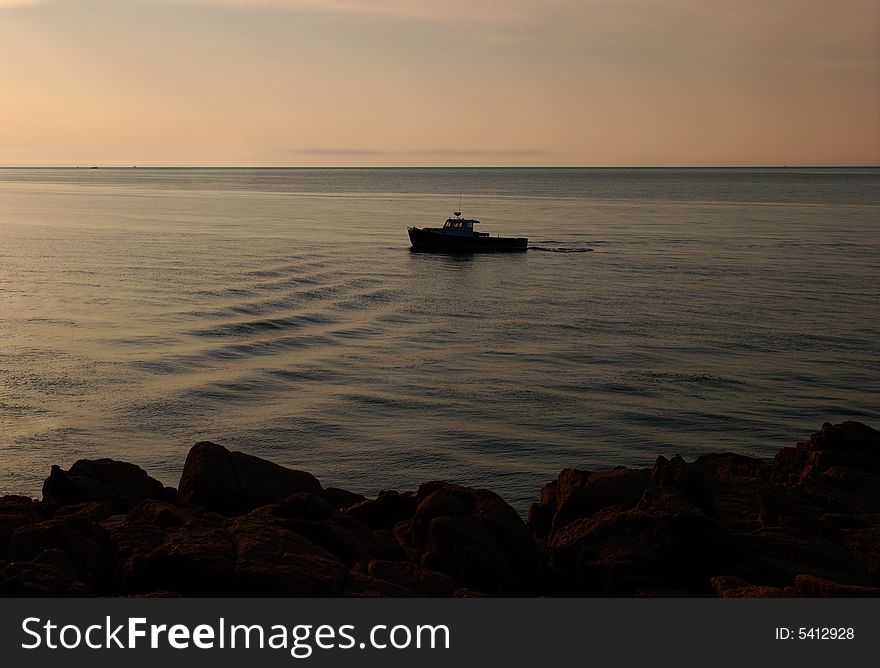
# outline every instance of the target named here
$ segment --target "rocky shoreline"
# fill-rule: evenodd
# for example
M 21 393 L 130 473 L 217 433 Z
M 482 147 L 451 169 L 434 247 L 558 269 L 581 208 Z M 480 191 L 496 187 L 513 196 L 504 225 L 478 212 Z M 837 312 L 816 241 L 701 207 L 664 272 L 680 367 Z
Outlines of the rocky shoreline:
M 0 595 L 11 596 L 633 596 L 808 597 L 880 596 L 880 432 L 854 421 L 825 426 L 808 440 L 780 451 L 771 462 L 729 453 L 708 454 L 692 462 L 659 457 L 651 469 L 615 468 L 591 472 L 566 469 L 542 490 L 526 522 L 494 492 L 435 481 L 408 492 L 387 491 L 372 499 L 340 489 L 324 488 L 314 476 L 208 442 L 198 443 L 190 451 L 177 489 L 165 487 L 134 464 L 105 459 L 77 461 L 67 472 L 54 465 L 44 484 L 42 501 L 14 495 L 0 498 Z

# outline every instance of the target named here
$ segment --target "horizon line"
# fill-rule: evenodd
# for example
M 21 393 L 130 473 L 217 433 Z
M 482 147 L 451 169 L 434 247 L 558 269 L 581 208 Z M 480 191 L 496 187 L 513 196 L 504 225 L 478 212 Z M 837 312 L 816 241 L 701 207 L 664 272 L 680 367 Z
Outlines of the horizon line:
M 558 165 L 375 165 L 368 164 L 358 165 L 244 165 L 224 164 L 220 165 L 202 164 L 126 164 L 120 163 L 106 164 L 40 164 L 36 165 L 20 164 L 0 164 L 0 169 L 81 169 L 85 170 L 102 169 L 250 169 L 258 170 L 273 169 L 465 169 L 754 169 L 758 168 L 777 169 L 844 168 L 880 168 L 880 163 L 825 163 L 791 164 L 782 163 L 760 164 L 668 164 L 646 165 L 630 164 Z

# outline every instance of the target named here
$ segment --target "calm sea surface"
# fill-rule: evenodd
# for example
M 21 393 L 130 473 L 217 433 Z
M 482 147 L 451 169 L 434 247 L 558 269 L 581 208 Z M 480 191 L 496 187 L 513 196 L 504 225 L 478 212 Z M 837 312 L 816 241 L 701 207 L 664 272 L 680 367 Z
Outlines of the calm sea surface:
M 369 494 L 440 478 L 493 488 L 522 511 L 561 467 L 649 466 L 657 454 L 692 456 L 723 449 L 764 457 L 832 420 L 857 419 L 880 426 L 880 169 L 562 169 L 156 170 L 0 169 L 0 493 L 37 494 L 51 464 L 105 456 L 136 462 L 166 483 L 176 484 L 188 447 L 205 438 L 314 473 L 325 483 Z M 461 257 L 410 253 L 405 227 L 438 224 L 457 206 L 460 191 L 465 215 L 481 219 L 484 231 L 528 238 L 541 249 L 522 254 Z

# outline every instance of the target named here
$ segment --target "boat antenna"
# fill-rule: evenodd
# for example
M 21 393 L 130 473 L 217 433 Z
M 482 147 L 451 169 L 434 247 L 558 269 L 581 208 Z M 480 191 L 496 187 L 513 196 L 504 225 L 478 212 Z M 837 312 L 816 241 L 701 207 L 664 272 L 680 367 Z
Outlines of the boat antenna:
M 458 210 L 454 211 L 454 215 L 460 217 L 461 215 L 461 191 L 459 194 L 459 203 Z

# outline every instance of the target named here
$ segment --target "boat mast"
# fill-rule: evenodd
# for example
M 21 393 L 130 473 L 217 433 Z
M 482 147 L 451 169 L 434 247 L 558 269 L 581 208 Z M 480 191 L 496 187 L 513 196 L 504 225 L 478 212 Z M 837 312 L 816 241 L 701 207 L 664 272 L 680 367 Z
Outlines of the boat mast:
M 454 211 L 454 215 L 460 217 L 461 215 L 461 191 L 459 194 L 459 203 L 458 210 Z

